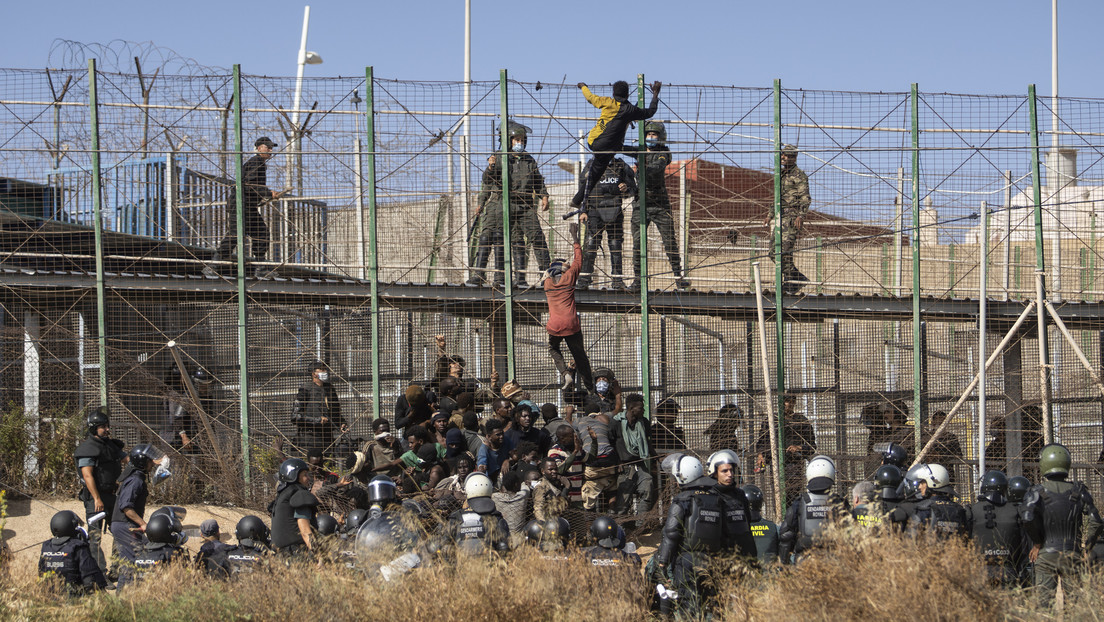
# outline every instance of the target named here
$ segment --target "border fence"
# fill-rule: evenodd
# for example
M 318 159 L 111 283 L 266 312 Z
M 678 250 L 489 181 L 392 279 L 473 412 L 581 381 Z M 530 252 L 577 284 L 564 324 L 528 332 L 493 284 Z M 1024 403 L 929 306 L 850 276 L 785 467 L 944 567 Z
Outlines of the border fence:
M 313 360 L 329 364 L 352 438 L 370 438 L 370 421 L 386 416 L 409 382 L 432 380 L 438 355 L 434 336 L 445 335 L 448 354 L 465 358 L 467 376 L 489 386 L 493 371 L 524 386 L 538 403 L 564 403 L 547 349 L 540 261 L 530 263 L 531 231 L 508 225 L 503 265 L 492 264 L 485 286 L 466 285 L 483 218 L 495 208 L 505 220 L 531 218 L 553 257 L 571 257 L 565 218 L 587 157 L 582 138 L 598 116 L 573 85 L 539 81 L 424 82 L 375 78 L 275 78 L 241 74 L 151 76 L 99 71 L 92 60 L 86 70 L 0 70 L 0 387 L 6 408 L 21 411 L 30 442 L 22 473 L 34 473 L 39 440 L 54 433 L 54 418 L 103 402 L 126 421 L 115 432 L 131 440 L 166 437 L 172 405 L 183 405 L 206 422 L 200 439 L 220 464 L 201 474 L 212 482 L 269 473 L 274 452 L 294 446 L 291 403 Z M 679 289 L 657 229 L 644 224 L 646 244 L 632 245 L 631 212 L 648 204 L 645 192 L 623 199 L 623 245 L 601 245 L 590 289 L 577 293 L 590 360 L 613 371 L 624 391 L 644 393 L 652 421 L 675 440 L 660 451 L 737 449 L 745 476 L 778 498 L 779 468 L 755 468 L 771 414 L 781 426 L 781 395 L 791 392 L 815 429 L 817 450 L 836 459 L 843 484 L 871 475 L 876 443 L 893 440 L 948 464 L 962 495 L 971 495 L 983 468 L 1032 475 L 1040 443 L 1054 439 L 1071 447 L 1080 478 L 1102 464 L 1104 329 L 1096 215 L 1104 208 L 1104 101 L 1022 95 L 986 96 L 920 92 L 872 93 L 793 90 L 776 83 L 769 88 L 664 85 L 656 118 L 665 124 L 672 160 L 665 175 L 681 263 L 692 289 Z M 281 144 L 268 166 L 268 188 L 287 192 L 261 209 L 271 235 L 260 261 L 212 255 L 220 240 L 241 225 L 242 164 L 261 135 Z M 506 158 L 504 118 L 522 124 L 551 200 L 548 212 L 481 202 L 489 157 Z M 795 144 L 811 187 L 812 206 L 797 246 L 796 263 L 810 281 L 798 294 L 783 294 L 779 282 L 778 178 L 783 144 Z M 199 396 L 183 380 L 201 368 L 214 380 Z M 640 124 L 628 134 L 625 151 L 635 155 L 645 134 Z M 640 75 L 630 99 L 644 105 L 651 94 Z M 646 284 L 637 293 L 612 287 L 636 276 Z M 669 398 L 679 407 L 654 416 L 654 406 Z M 614 273 L 616 253 L 623 253 L 624 274 Z M 289 109 L 296 89 L 302 93 L 300 110 Z

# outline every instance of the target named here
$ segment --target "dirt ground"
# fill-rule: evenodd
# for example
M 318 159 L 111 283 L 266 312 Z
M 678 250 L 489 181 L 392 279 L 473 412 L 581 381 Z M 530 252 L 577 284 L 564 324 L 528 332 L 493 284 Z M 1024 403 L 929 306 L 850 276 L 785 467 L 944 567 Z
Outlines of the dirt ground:
M 36 567 L 41 543 L 50 538 L 49 520 L 57 511 L 72 510 L 84 519 L 84 505 L 75 499 L 53 498 L 40 500 L 23 498 L 8 501 L 7 518 L 3 526 L 3 537 L 14 554 L 13 566 L 32 568 Z M 240 508 L 209 505 L 182 506 L 188 511 L 184 520 L 184 527 L 189 536 L 186 546 L 194 556 L 203 542 L 199 534 L 199 526 L 205 519 L 214 519 L 219 523 L 223 542 L 234 542 L 233 533 L 234 527 L 240 518 L 249 514 L 259 514 L 268 524 L 269 518 L 264 513 Z M 635 540 L 638 547 L 637 553 L 646 559 L 654 553 L 660 542 L 661 534 L 657 531 L 640 534 Z M 110 553 L 112 541 L 111 532 L 105 532 L 102 545 L 105 555 Z M 152 506 L 147 508 L 147 515 L 158 507 Z

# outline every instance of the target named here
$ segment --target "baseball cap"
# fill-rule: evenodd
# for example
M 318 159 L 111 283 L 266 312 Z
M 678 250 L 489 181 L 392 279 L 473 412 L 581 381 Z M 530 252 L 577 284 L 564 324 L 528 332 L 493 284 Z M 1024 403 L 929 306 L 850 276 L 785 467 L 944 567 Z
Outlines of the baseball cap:
M 200 531 L 203 536 L 208 537 L 216 535 L 220 532 L 220 527 L 216 520 L 212 519 L 205 519 L 200 526 Z
M 268 137 L 264 136 L 257 139 L 254 144 L 255 147 L 258 147 L 262 145 L 265 145 L 272 149 L 276 149 L 277 144 Z

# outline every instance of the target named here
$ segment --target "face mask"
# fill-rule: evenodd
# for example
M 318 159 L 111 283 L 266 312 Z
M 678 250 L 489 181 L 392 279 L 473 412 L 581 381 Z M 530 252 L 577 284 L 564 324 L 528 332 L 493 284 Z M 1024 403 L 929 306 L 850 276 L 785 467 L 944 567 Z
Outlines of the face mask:
M 516 153 L 524 152 L 526 144 L 519 142 L 515 142 L 512 146 L 512 150 Z
M 531 480 L 529 483 L 531 489 L 535 489 L 537 486 L 540 480 Z
M 659 141 L 656 139 L 650 138 L 646 138 L 645 142 L 647 147 L 653 147 L 657 145 Z
M 322 382 L 327 382 L 329 377 L 327 372 L 318 372 L 317 377 L 318 375 L 318 379 Z
M 595 385 L 596 391 L 600 394 L 604 394 L 608 392 L 610 387 L 609 382 L 605 380 L 598 380 Z

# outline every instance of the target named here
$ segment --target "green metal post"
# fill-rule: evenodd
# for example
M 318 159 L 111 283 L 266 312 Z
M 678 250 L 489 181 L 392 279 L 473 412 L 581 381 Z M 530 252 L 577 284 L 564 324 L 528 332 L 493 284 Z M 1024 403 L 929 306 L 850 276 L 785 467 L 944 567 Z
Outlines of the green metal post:
M 247 341 L 247 305 L 245 271 L 245 257 L 246 253 L 243 208 L 244 200 L 243 155 L 242 98 L 240 65 L 233 65 L 234 146 L 236 209 L 236 222 L 238 246 L 237 255 L 238 341 L 240 400 L 240 417 L 241 443 L 243 462 L 243 478 L 247 484 L 250 480 L 249 409 L 248 358 Z
M 514 334 L 514 279 L 512 249 L 512 239 L 509 190 L 510 186 L 509 175 L 510 140 L 508 128 L 508 96 L 507 69 L 501 69 L 500 76 L 501 120 L 500 125 L 500 158 L 502 173 L 502 202 L 503 218 L 505 303 L 507 363 L 507 379 L 515 379 Z
M 377 231 L 376 158 L 376 137 L 374 129 L 374 76 L 373 67 L 366 67 L 366 96 L 366 138 L 369 149 L 366 162 L 367 174 L 368 210 L 368 240 L 369 244 L 368 263 L 368 275 L 370 284 L 371 308 L 370 330 L 371 334 L 371 355 L 372 377 L 371 381 L 373 417 L 382 417 L 382 402 L 380 376 L 381 371 L 380 360 L 379 286 L 379 273 Z
M 824 268 L 824 262 L 823 241 L 822 236 L 818 235 L 816 238 L 816 246 L 815 263 L 816 279 L 817 283 L 816 290 L 818 294 L 823 292 Z
M 912 234 L 911 238 L 912 254 L 912 282 L 913 384 L 913 409 L 915 432 L 914 452 L 918 455 L 922 448 L 922 366 L 924 353 L 921 347 L 921 319 L 920 306 L 921 286 L 920 263 L 920 158 L 918 84 L 913 82 L 910 89 L 911 111 L 912 181 Z
M 955 285 L 957 278 L 955 260 L 955 253 L 956 246 L 952 241 L 948 248 L 948 285 L 949 289 L 948 294 L 952 299 L 955 295 Z
M 89 59 L 88 64 L 92 178 L 94 221 L 96 282 L 99 368 L 100 376 L 100 395 L 101 405 L 108 406 L 108 367 L 106 341 L 106 302 L 104 276 L 103 227 L 102 216 L 102 173 L 100 153 L 96 59 Z
M 650 310 L 649 306 L 648 241 L 647 235 L 648 227 L 646 195 L 646 140 L 645 123 L 638 123 L 638 147 L 640 154 L 637 160 L 638 202 L 640 244 L 639 249 L 638 283 L 640 287 L 641 319 L 640 345 L 641 359 L 642 394 L 647 414 L 650 418 L 651 403 L 650 396 Z M 645 108 L 644 74 L 638 74 L 638 107 Z
M 783 430 L 785 425 L 785 343 L 783 309 L 782 233 L 781 226 L 782 207 L 781 202 L 781 79 L 775 79 L 773 100 L 774 114 L 774 207 L 775 214 L 773 235 L 774 245 L 775 279 L 776 366 L 776 387 L 778 430 L 777 440 L 779 444 L 778 457 L 778 488 L 780 497 L 784 500 L 786 496 L 785 487 L 785 451 Z
M 1045 267 L 1040 164 L 1040 152 L 1037 110 L 1037 101 L 1035 85 L 1031 83 L 1028 87 L 1032 160 L 1032 180 L 1036 257 L 1036 271 L 1040 274 L 1045 275 Z M 1040 392 L 1043 412 L 1044 430 L 1044 441 L 1050 443 L 1052 438 L 1052 412 L 1050 395 L 1049 348 L 1045 323 L 1046 314 L 1042 305 L 1044 300 L 1041 296 L 1038 300 L 1039 305 L 1038 348 L 1040 363 Z M 1041 291 L 1045 297 L 1045 277 L 1042 284 Z M 1054 244 L 1061 244 L 1060 238 L 1056 237 Z

